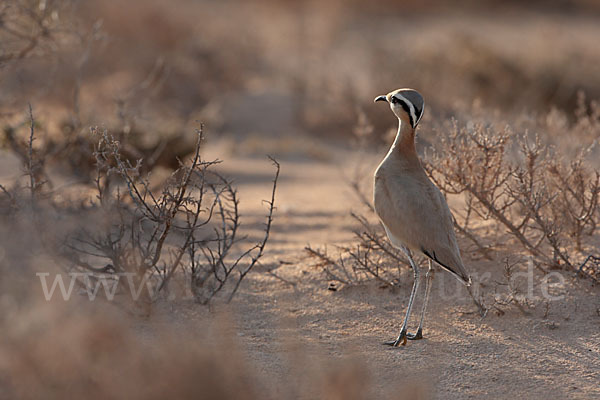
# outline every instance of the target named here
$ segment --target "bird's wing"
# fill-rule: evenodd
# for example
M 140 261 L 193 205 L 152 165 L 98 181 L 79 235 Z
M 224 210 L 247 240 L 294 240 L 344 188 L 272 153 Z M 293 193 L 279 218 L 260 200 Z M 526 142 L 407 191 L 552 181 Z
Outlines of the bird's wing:
M 395 246 L 400 244 L 416 252 L 420 252 L 436 262 L 467 285 L 470 279 L 462 261 L 455 236 L 452 215 L 444 197 L 436 186 L 425 176 L 397 176 L 381 174 L 375 181 L 375 206 L 377 213 L 385 226 L 389 236 Z
M 432 189 L 430 197 L 437 215 L 437 226 L 431 228 L 431 234 L 421 245 L 421 252 L 445 269 L 454 275 L 465 284 L 470 284 L 470 278 L 462 260 L 457 242 L 455 236 L 453 218 L 451 212 L 443 195 L 438 188 L 431 184 Z M 435 225 L 435 221 L 430 221 L 431 224 Z

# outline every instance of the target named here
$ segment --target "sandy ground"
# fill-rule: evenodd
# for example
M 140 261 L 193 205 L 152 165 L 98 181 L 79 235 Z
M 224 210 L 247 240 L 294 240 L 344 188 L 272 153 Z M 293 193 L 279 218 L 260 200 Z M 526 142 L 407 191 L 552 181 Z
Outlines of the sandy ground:
M 332 162 L 319 161 L 302 154 L 285 154 L 280 157 L 282 169 L 277 196 L 278 209 L 268 252 L 259 270 L 247 278 L 230 308 L 215 307 L 216 313 L 225 308 L 232 318 L 232 328 L 249 360 L 264 375 L 276 381 L 274 396 L 285 396 L 280 387 L 299 385 L 306 375 L 317 374 L 321 366 L 333 363 L 363 366 L 370 398 L 386 397 L 413 398 L 415 392 L 436 398 L 600 398 L 600 303 L 597 286 L 565 272 L 565 285 L 559 289 L 564 298 L 549 303 L 548 309 L 538 305 L 526 316 L 513 307 L 503 315 L 490 312 L 485 318 L 481 318 L 463 290 L 450 297 L 441 295 L 454 282 L 441 271 L 436 275 L 424 332 L 425 340 L 408 342 L 405 347 L 393 348 L 383 346 L 382 342 L 397 336 L 412 283 L 408 270 L 397 293 L 371 285 L 343 288 L 337 291 L 327 290 L 328 282 L 303 252 L 304 245 L 319 246 L 347 243 L 352 240 L 353 223 L 348 214 L 351 209 L 360 210 L 360 205 L 348 188 L 344 177 L 350 175 L 357 163 L 376 165 L 380 155 L 370 153 L 360 154 L 330 146 L 323 150 L 332 154 Z M 265 211 L 259 200 L 268 197 L 272 167 L 266 159 L 255 155 L 232 154 L 223 143 L 209 146 L 204 157 L 214 156 L 225 159 L 222 171 L 235 179 L 241 194 L 242 211 L 246 220 L 258 222 Z M 214 314 L 191 302 L 182 300 L 163 305 L 157 312 L 170 324 L 211 319 Z M 502 268 L 498 260 L 487 262 L 472 260 L 465 254 L 466 263 L 473 272 L 491 271 L 494 276 L 500 276 Z M 291 284 L 265 273 L 274 268 L 276 274 Z

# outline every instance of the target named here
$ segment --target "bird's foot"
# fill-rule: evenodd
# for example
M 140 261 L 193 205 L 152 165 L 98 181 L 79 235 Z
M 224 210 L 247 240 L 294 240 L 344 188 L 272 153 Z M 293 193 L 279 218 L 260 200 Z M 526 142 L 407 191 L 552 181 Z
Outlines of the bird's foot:
M 415 334 L 408 333 L 406 334 L 406 338 L 409 340 L 418 340 L 423 339 L 422 333 L 422 329 L 419 328 Z
M 382 344 L 394 347 L 398 347 L 400 345 L 405 346 L 407 342 L 407 335 L 406 331 L 402 330 L 400 334 L 396 340 L 392 341 L 385 342 Z

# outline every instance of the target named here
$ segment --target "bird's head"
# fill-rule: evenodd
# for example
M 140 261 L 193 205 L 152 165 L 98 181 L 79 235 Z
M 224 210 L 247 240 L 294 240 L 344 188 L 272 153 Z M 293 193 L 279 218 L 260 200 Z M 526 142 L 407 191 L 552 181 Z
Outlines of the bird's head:
M 398 89 L 391 92 L 386 95 L 382 95 L 375 98 L 375 102 L 380 101 L 384 101 L 388 102 L 392 111 L 401 121 L 410 125 L 414 129 L 420 121 L 424 111 L 424 101 L 422 96 L 416 90 L 404 88 L 406 89 Z

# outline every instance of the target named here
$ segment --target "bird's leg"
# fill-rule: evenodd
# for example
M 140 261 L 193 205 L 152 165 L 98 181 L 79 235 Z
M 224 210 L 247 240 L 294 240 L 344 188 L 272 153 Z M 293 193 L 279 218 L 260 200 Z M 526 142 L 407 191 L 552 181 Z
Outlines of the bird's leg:
M 405 345 L 407 340 L 407 325 L 409 320 L 414 299 L 416 295 L 418 289 L 419 283 L 419 269 L 412 257 L 412 255 L 408 249 L 406 253 L 408 257 L 409 261 L 414 273 L 414 281 L 406 312 L 405 318 L 399 335 L 397 339 L 393 341 L 385 342 L 384 344 L 396 347 L 400 344 Z
M 429 268 L 426 274 L 426 282 L 425 295 L 422 308 L 420 320 L 417 332 L 414 334 L 407 333 L 407 340 L 418 340 L 423 338 L 422 333 L 422 327 L 430 293 L 432 280 L 433 280 L 434 272 L 432 261 L 433 260 L 429 260 Z

